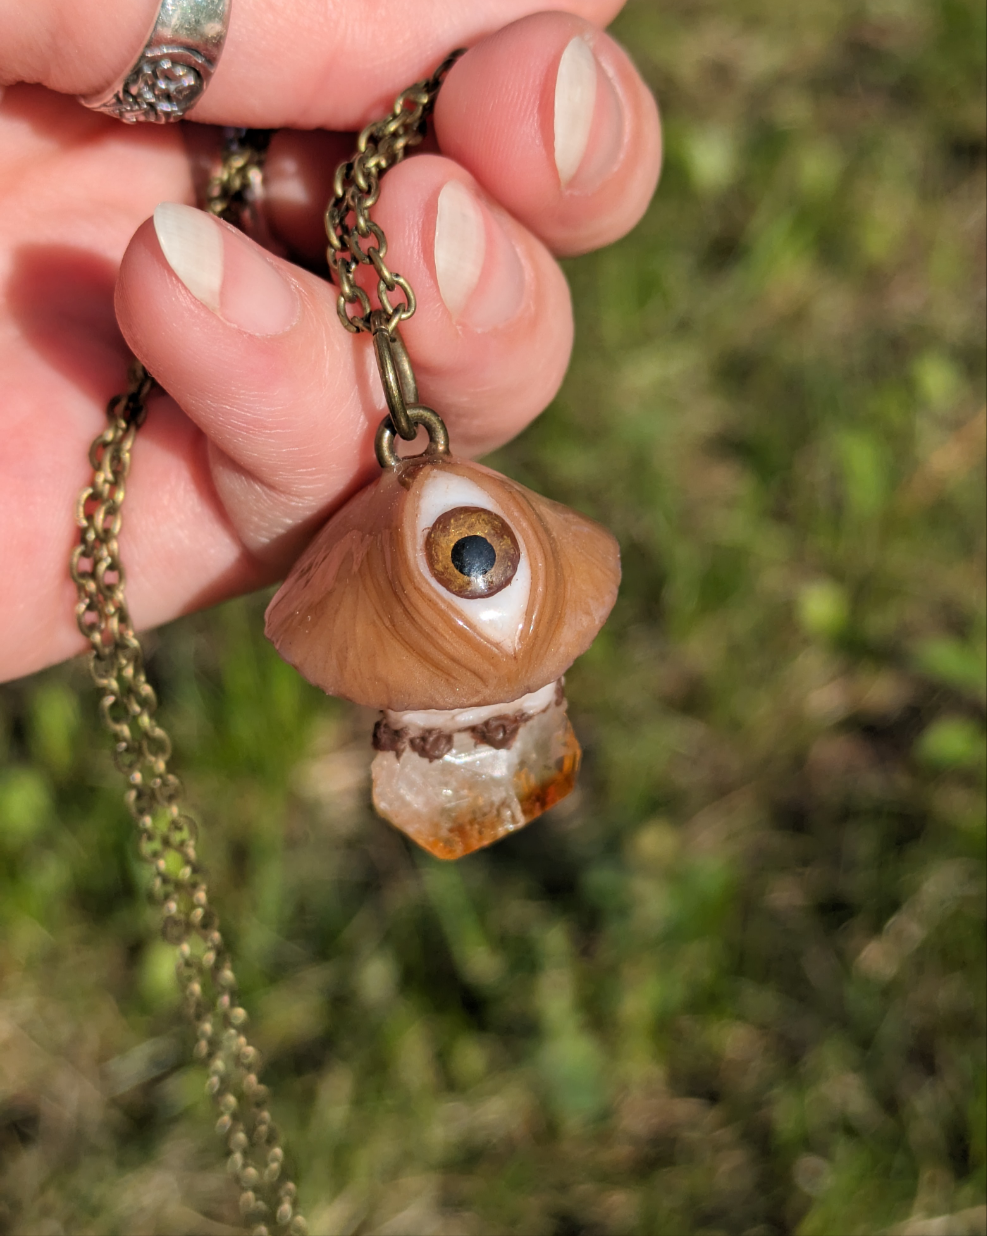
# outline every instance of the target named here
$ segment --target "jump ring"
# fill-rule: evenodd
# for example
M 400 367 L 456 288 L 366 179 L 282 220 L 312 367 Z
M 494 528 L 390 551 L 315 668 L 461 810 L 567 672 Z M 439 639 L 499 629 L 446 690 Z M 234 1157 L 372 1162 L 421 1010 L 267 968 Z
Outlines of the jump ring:
M 420 405 L 413 405 L 407 408 L 408 415 L 413 424 L 425 426 L 429 439 L 429 443 L 424 453 L 425 456 L 444 456 L 449 454 L 449 437 L 447 428 L 439 415 L 433 410 Z M 395 432 L 389 416 L 383 419 L 377 431 L 375 442 L 375 449 L 379 465 L 384 469 L 396 467 L 402 461 L 394 449 Z

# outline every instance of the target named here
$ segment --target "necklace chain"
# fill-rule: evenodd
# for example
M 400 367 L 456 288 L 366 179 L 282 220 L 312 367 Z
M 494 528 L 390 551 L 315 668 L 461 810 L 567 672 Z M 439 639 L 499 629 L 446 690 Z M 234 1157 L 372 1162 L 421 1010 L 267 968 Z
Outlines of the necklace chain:
M 152 870 L 150 898 L 162 908 L 162 936 L 176 947 L 176 973 L 186 1011 L 196 1031 L 195 1057 L 208 1063 L 207 1089 L 219 1112 L 216 1129 L 229 1148 L 228 1167 L 238 1183 L 240 1210 L 255 1236 L 276 1232 L 302 1236 L 308 1229 L 296 1205 L 296 1186 L 282 1175 L 283 1152 L 267 1104 L 267 1088 L 258 1080 L 259 1054 L 245 1034 L 247 1015 L 237 998 L 237 980 L 197 852 L 198 825 L 183 806 L 181 785 L 169 766 L 172 743 L 156 719 L 157 699 L 146 675 L 141 645 L 129 617 L 118 541 L 133 444 L 155 382 L 140 363 L 133 362 L 127 391 L 109 402 L 107 427 L 94 441 L 88 454 L 95 475 L 76 503 L 76 522 L 83 531 L 71 559 L 71 573 L 79 594 L 75 619 L 91 645 L 90 670 L 100 694 L 100 717 L 114 739 L 113 760 L 127 782 L 126 805 L 139 830 L 138 853 Z
M 162 936 L 176 947 L 176 973 L 184 1005 L 196 1034 L 195 1057 L 207 1062 L 207 1090 L 219 1113 L 215 1128 L 228 1147 L 228 1167 L 239 1188 L 239 1207 L 254 1236 L 305 1236 L 307 1225 L 296 1204 L 296 1185 L 282 1175 L 284 1155 L 268 1106 L 268 1090 L 258 1079 L 260 1056 L 245 1034 L 247 1015 L 237 998 L 238 983 L 197 852 L 198 826 L 183 804 L 181 784 L 170 769 L 171 741 L 156 719 L 157 697 L 147 678 L 142 648 L 129 615 L 119 543 L 123 506 L 135 439 L 156 381 L 138 361 L 132 362 L 127 389 L 107 406 L 108 425 L 91 444 L 89 459 L 95 475 L 76 501 L 76 521 L 82 533 L 71 557 L 70 573 L 77 589 L 76 621 L 91 647 L 88 664 L 100 696 L 100 717 L 114 739 L 113 760 L 128 784 L 124 801 L 139 830 L 138 853 L 152 871 L 150 897 L 162 910 Z M 385 329 L 392 338 L 399 323 L 414 314 L 415 298 L 409 283 L 385 264 L 386 237 L 368 215 L 379 194 L 379 177 L 421 141 L 441 83 L 459 52 L 452 54 L 430 79 L 401 93 L 390 116 L 365 128 L 353 159 L 339 167 L 326 217 L 329 267 L 340 289 L 338 311 L 345 327 L 353 332 Z M 206 189 L 206 209 L 241 227 L 255 215 L 268 136 L 264 131 L 229 130 L 222 165 Z M 359 264 L 374 266 L 385 321 L 353 278 Z M 400 289 L 405 300 L 393 305 L 388 295 Z M 346 306 L 357 304 L 361 313 L 349 315 Z M 364 251 L 360 241 L 374 240 Z
M 340 165 L 335 174 L 332 197 L 325 212 L 328 266 L 339 289 L 337 312 L 344 327 L 351 332 L 374 332 L 373 311 L 367 292 L 354 279 L 359 265 L 372 265 L 378 277 L 377 294 L 386 317 L 386 329 L 392 337 L 400 323 L 412 317 L 416 308 L 415 294 L 407 280 L 386 265 L 387 241 L 382 229 L 369 216 L 378 199 L 380 177 L 391 167 L 403 160 L 407 151 L 422 142 L 441 84 L 463 50 L 451 52 L 430 78 L 403 91 L 396 100 L 390 115 L 367 126 L 359 135 L 354 158 Z M 399 290 L 404 299 L 392 303 L 391 295 Z M 357 312 L 349 312 L 351 306 L 358 306 Z

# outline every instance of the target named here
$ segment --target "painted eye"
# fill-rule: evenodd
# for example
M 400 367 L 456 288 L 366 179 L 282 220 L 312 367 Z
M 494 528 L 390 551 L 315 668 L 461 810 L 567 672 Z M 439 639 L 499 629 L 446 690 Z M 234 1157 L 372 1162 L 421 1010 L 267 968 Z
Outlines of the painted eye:
M 418 563 L 431 591 L 444 603 L 444 610 L 505 651 L 515 652 L 524 627 L 531 589 L 531 565 L 523 534 L 506 517 L 489 492 L 466 475 L 443 468 L 433 468 L 419 488 L 415 526 Z
M 441 514 L 431 526 L 426 539 L 425 554 L 432 576 L 440 585 L 455 596 L 463 598 L 480 598 L 493 596 L 511 583 L 517 571 L 521 556 L 517 539 L 506 522 L 492 511 L 476 507 L 458 507 Z

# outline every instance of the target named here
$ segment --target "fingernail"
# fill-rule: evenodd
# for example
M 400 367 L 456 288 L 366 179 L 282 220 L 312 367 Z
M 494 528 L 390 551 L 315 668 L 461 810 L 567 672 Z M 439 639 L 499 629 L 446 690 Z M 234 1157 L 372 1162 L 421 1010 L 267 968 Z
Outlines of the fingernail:
M 156 207 L 153 218 L 156 235 L 166 262 L 193 296 L 228 323 L 253 335 L 265 336 L 283 333 L 295 320 L 299 309 L 295 291 L 258 247 L 205 212 L 183 204 L 164 202 Z
M 588 192 L 598 187 L 619 156 L 623 129 L 622 109 L 613 86 L 584 39 L 577 36 L 568 43 L 562 55 L 557 73 L 554 106 L 555 162 L 562 187 Z
M 596 62 L 590 49 L 582 38 L 576 36 L 567 45 L 560 60 L 556 81 L 554 115 L 555 160 L 561 183 L 565 187 L 571 180 L 578 168 L 586 151 L 593 119 L 597 85 Z
M 443 187 L 438 198 L 434 239 L 434 261 L 440 295 L 455 320 L 479 330 L 490 329 L 512 318 L 520 308 L 524 295 L 524 269 L 514 246 L 500 223 L 467 187 L 457 180 L 450 180 Z
M 434 252 L 436 276 L 442 298 L 453 317 L 458 318 L 476 287 L 483 267 L 486 248 L 485 223 L 481 209 L 474 196 L 459 181 L 451 180 L 443 186 L 438 199 L 434 239 Z

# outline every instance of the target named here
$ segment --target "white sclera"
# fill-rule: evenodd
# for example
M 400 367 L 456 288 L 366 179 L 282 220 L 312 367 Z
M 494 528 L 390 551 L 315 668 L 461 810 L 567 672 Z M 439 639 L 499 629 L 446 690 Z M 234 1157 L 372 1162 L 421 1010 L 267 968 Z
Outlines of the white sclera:
M 458 597 L 441 586 L 431 573 L 425 551 L 425 543 L 429 529 L 440 516 L 450 510 L 462 507 L 474 507 L 490 511 L 511 524 L 486 491 L 466 478 L 434 469 L 424 482 L 419 498 L 416 534 L 418 562 L 422 573 L 428 583 L 461 620 L 489 640 L 510 651 L 515 650 L 525 618 L 531 583 L 530 566 L 525 547 L 518 538 L 520 561 L 514 577 L 508 585 L 490 597 L 468 598 Z

